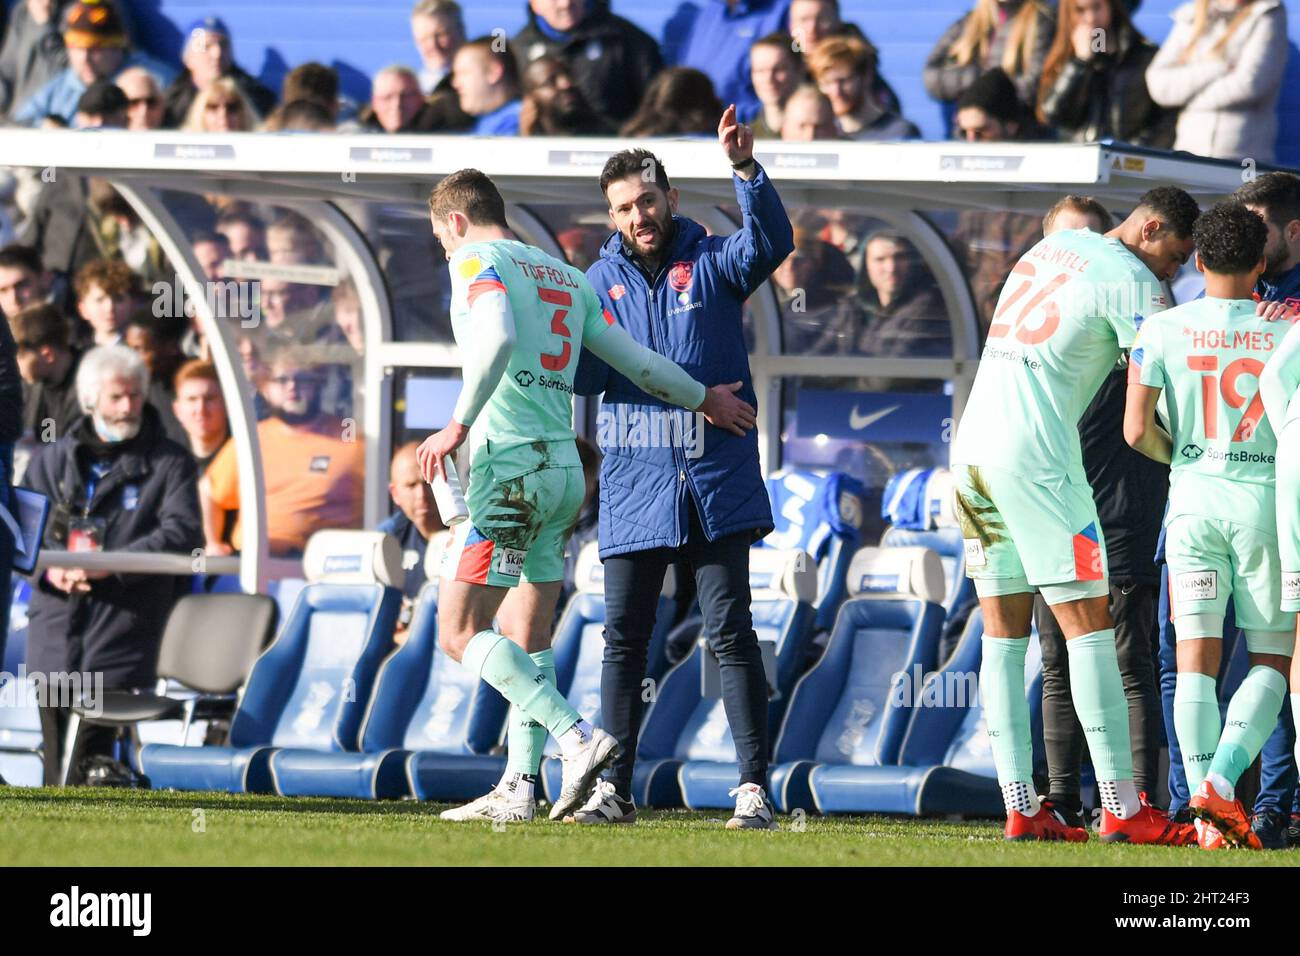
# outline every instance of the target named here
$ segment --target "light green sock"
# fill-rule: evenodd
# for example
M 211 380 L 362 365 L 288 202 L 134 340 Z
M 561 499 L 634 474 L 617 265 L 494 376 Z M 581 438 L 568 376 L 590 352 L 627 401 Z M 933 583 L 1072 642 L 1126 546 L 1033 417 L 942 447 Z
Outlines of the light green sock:
M 461 663 L 486 681 L 522 712 L 542 724 L 550 734 L 558 737 L 580 720 L 581 716 L 547 679 L 529 655 L 503 635 L 491 630 L 484 630 L 473 636 L 465 648 Z
M 1252 667 L 1229 702 L 1225 726 L 1209 771 L 1221 776 L 1234 786 L 1259 753 L 1276 726 L 1278 716 L 1287 692 L 1286 680 L 1281 673 L 1270 667 L 1258 665 Z
M 1209 769 L 1219 742 L 1221 731 L 1220 712 L 1215 678 L 1196 672 L 1177 673 L 1174 703 L 1174 718 L 1177 741 L 1181 750 L 1189 793 L 1194 793 L 1199 787 Z
M 538 774 L 547 736 L 546 728 L 536 721 L 523 714 L 517 706 L 512 705 L 508 717 L 507 750 L 507 763 L 505 772 L 507 776 L 517 773 L 534 776 Z M 535 663 L 551 686 L 556 686 L 556 672 L 553 650 L 549 648 L 542 651 L 529 654 L 530 659 Z
M 1071 691 L 1077 716 L 1081 723 L 1098 781 L 1131 781 L 1133 777 L 1128 706 L 1118 665 L 1114 629 L 1105 629 L 1067 640 Z
M 1027 784 L 1032 795 L 1032 737 L 1028 704 L 1025 691 L 1025 662 L 1029 638 L 1005 638 L 984 636 L 982 644 L 983 650 L 979 681 L 979 690 L 999 782 L 1005 795 L 1010 784 Z

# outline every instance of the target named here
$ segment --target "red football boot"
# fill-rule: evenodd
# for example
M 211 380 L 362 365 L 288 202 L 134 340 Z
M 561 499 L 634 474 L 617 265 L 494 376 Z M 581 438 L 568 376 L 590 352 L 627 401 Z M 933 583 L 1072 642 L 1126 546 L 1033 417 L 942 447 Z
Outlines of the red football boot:
M 1207 778 L 1201 784 L 1196 793 L 1189 802 L 1189 807 L 1194 817 L 1214 826 L 1229 845 L 1259 850 L 1263 848 L 1258 836 L 1253 832 L 1249 818 L 1239 800 L 1228 800 L 1220 795 Z
M 1017 811 L 1009 811 L 1004 833 L 1005 839 L 1011 841 L 1043 841 L 1086 842 L 1088 838 L 1087 830 L 1082 827 L 1073 827 L 1066 824 L 1050 801 L 1042 800 L 1040 812 L 1029 817 Z
M 1149 805 L 1146 793 L 1139 794 L 1141 809 L 1135 816 L 1122 820 L 1112 814 L 1109 810 L 1103 809 L 1100 838 L 1103 842 L 1154 845 L 1187 846 L 1197 844 L 1197 834 L 1194 825 L 1176 823 L 1163 811 Z

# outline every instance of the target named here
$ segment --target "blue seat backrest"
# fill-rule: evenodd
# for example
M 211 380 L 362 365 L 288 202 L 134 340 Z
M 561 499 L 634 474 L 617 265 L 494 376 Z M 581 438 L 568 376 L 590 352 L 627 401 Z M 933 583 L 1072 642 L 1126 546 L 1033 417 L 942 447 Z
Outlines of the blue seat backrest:
M 910 712 L 900 709 L 897 691 L 900 680 L 910 679 L 916 664 L 924 671 L 933 668 L 944 609 L 916 597 L 888 596 L 861 596 L 844 601 L 822 658 L 796 685 L 777 745 L 775 760 L 815 759 L 821 763 L 870 765 L 895 763 Z
M 43 779 L 43 765 L 38 758 L 3 751 L 30 751 L 43 746 L 39 712 L 32 679 L 25 676 L 20 682 L 19 673 L 24 674 L 28 631 L 27 609 L 30 597 L 30 588 L 26 581 L 16 577 L 13 583 L 9 633 L 5 644 L 0 679 L 0 774 L 10 785 L 39 786 Z
M 603 595 L 580 591 L 572 597 L 556 630 L 553 645 L 555 656 L 557 686 L 572 706 L 594 724 L 599 724 L 601 703 L 600 683 L 605 644 L 604 635 L 605 606 Z M 665 629 L 661 621 L 657 621 L 647 660 L 657 653 L 662 658 Z M 545 752 L 548 756 L 558 754 L 560 750 L 553 737 L 547 737 Z
M 232 722 L 230 740 L 233 746 L 271 745 L 322 750 L 352 750 L 357 748 L 361 723 L 379 664 L 392 647 L 392 635 L 402 595 L 398 589 L 381 585 L 313 583 L 302 589 L 277 639 L 254 664 L 243 698 Z
M 974 583 L 966 575 L 964 543 L 959 528 L 947 527 L 922 531 L 891 527 L 882 536 L 881 545 L 885 547 L 926 547 L 939 554 L 943 567 L 947 591 L 944 603 L 945 609 L 950 612 L 955 608 L 975 599 Z
M 952 740 L 942 763 L 949 766 L 984 776 L 997 777 L 982 704 L 970 708 Z M 1041 686 L 1042 662 L 1040 645 L 1036 630 L 1030 636 L 1026 657 L 1025 673 L 1026 695 L 1030 700 L 1031 724 L 1041 724 Z M 979 656 L 974 660 L 973 669 L 977 674 L 982 654 L 982 645 Z
M 829 630 L 833 625 L 836 612 L 845 595 L 845 577 L 849 563 L 860 542 L 864 511 L 864 489 L 858 480 L 842 472 L 819 473 L 807 470 L 784 469 L 766 479 L 775 528 L 757 547 L 800 548 L 809 552 L 818 562 L 818 596 L 813 605 L 817 612 L 814 629 Z
M 375 752 L 393 748 L 454 754 L 485 754 L 499 741 L 509 705 L 498 692 L 448 656 L 437 642 L 437 583 L 426 583 L 419 593 L 405 643 L 386 660 L 378 676 L 362 731 L 361 746 L 364 751 Z
M 900 752 L 900 763 L 906 765 L 927 766 L 945 763 L 953 740 L 961 731 L 971 710 L 979 710 L 978 678 L 982 654 L 983 623 L 981 610 L 977 607 L 969 616 L 956 648 L 940 669 L 927 675 L 918 698 L 913 700 L 913 711 Z

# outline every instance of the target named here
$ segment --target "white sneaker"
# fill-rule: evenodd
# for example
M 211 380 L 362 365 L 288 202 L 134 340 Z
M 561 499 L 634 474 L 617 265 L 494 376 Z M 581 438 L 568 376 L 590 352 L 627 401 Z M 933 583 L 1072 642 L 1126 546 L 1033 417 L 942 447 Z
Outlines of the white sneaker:
M 560 794 L 553 804 L 549 816 L 553 820 L 559 820 L 574 810 L 589 794 L 598 775 L 618 754 L 619 746 L 615 738 L 599 728 L 594 728 L 588 740 L 575 753 L 562 757 L 562 785 Z
M 533 819 L 535 811 L 535 801 L 527 798 L 521 799 L 512 794 L 495 789 L 465 805 L 444 811 L 440 815 L 441 819 L 457 822 L 527 822 Z
M 752 783 L 746 783 L 729 791 L 728 795 L 736 798 L 736 807 L 734 815 L 726 824 L 726 829 L 753 829 L 776 830 L 780 828 L 775 819 L 775 812 L 762 787 Z
M 602 779 L 598 779 L 588 801 L 572 815 L 565 817 L 565 822 L 572 822 L 580 824 L 629 824 L 635 822 L 637 815 L 636 805 L 631 801 L 623 801 L 617 796 L 614 784 Z

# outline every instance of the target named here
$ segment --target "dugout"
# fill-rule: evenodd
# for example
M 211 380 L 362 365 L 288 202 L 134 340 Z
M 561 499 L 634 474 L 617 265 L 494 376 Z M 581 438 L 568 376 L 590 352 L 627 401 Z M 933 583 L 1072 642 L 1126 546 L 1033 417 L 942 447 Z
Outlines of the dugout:
M 343 348 L 338 332 L 321 347 L 334 400 L 364 442 L 364 527 L 372 527 L 388 513 L 387 465 L 394 446 L 443 425 L 459 388 L 458 358 L 447 317 L 449 286 L 441 253 L 430 234 L 425 198 L 436 178 L 469 165 L 492 175 L 506 196 L 510 226 L 524 240 L 585 267 L 610 229 L 596 179 L 607 155 L 628 145 L 623 140 L 307 134 L 6 130 L 0 141 L 0 165 L 29 168 L 34 176 L 101 176 L 117 188 L 161 248 L 167 267 L 152 288 L 156 309 L 174 309 L 190 299 L 213 348 L 239 456 L 246 547 L 239 558 L 209 559 L 208 571 L 239 574 L 244 590 L 264 590 L 269 579 L 301 576 L 300 563 L 271 558 L 266 544 L 263 459 L 255 428 L 257 396 L 245 373 L 258 359 L 240 348 L 242 322 L 270 307 L 325 323 L 347 311 L 353 347 Z M 759 142 L 755 154 L 771 174 L 796 225 L 798 249 L 786 267 L 751 298 L 744 319 L 760 406 L 760 443 L 765 473 L 790 465 L 850 471 L 878 491 L 898 469 L 947 463 L 947 442 L 975 373 L 982 337 L 1002 280 L 1017 257 L 1040 236 L 1040 217 L 1064 193 L 1092 194 L 1121 216 L 1141 193 L 1157 184 L 1180 184 L 1204 203 L 1229 194 L 1256 171 L 1252 166 L 1106 145 L 925 143 L 879 144 Z M 263 221 L 306 220 L 309 236 L 282 228 L 298 246 L 287 255 L 254 257 L 227 264 L 237 286 L 211 295 L 189 239 L 212 208 L 240 201 L 255 204 Z M 728 171 L 712 140 L 665 140 L 645 144 L 659 155 L 681 196 L 680 212 L 726 234 L 740 224 Z M 883 234 L 904 277 L 888 305 L 883 303 L 865 253 L 868 238 Z M 168 559 L 136 555 L 129 570 L 164 571 Z M 595 434 L 594 403 L 579 402 L 579 431 Z M 125 571 L 119 556 L 102 554 L 103 566 Z

